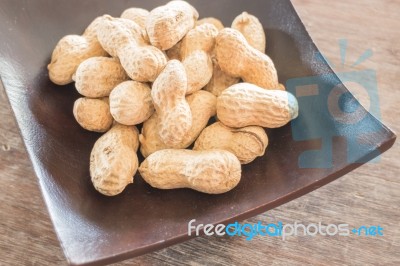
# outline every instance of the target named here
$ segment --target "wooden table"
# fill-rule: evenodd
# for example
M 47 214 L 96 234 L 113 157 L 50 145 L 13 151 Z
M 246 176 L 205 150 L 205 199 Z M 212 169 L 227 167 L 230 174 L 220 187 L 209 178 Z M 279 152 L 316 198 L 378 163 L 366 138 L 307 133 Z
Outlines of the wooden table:
M 252 264 L 267 265 L 341 265 L 345 264 L 356 265 L 400 265 L 400 172 L 399 165 L 400 145 L 398 141 L 391 150 L 384 154 L 379 163 L 368 164 L 322 188 L 273 210 L 249 219 L 250 222 L 263 221 L 281 221 L 285 223 L 302 222 L 347 223 L 351 226 L 370 225 L 381 225 L 384 229 L 384 237 L 341 237 L 337 236 L 293 237 L 285 241 L 271 237 L 257 237 L 250 242 L 241 237 L 200 237 L 178 245 L 123 262 L 117 265 L 189 264 L 194 265 L 248 265 Z M 336 66 L 335 71 L 347 70 L 365 50 L 372 49 L 374 55 L 355 69 L 374 69 L 377 74 L 382 121 L 394 130 L 400 133 L 400 92 L 398 88 L 400 83 L 400 45 L 400 1 L 392 0 L 345 1 L 293 0 L 295 6 L 316 44 L 327 58 Z M 3 90 L 0 93 L 0 113 L 2 120 L 0 127 L 0 265 L 66 265 L 65 259 L 53 229 L 36 179 Z M 348 43 L 346 62 L 341 66 L 338 39 L 347 39 Z

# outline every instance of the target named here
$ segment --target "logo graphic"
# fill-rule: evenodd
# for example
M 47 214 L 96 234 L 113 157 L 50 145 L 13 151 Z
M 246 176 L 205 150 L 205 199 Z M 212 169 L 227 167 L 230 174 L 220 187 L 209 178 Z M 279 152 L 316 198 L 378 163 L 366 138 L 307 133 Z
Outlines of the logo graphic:
M 195 224 L 196 219 L 193 219 L 188 222 L 188 236 L 194 235 L 198 237 L 202 231 L 207 236 L 223 236 L 227 235 L 232 237 L 235 236 L 244 236 L 247 241 L 254 239 L 254 237 L 259 236 L 279 237 L 284 241 L 291 236 L 311 236 L 313 237 L 317 235 L 326 236 L 348 236 L 352 235 L 357 236 L 361 236 L 376 237 L 384 235 L 383 231 L 384 229 L 380 225 L 374 226 L 376 225 L 369 226 L 363 225 L 357 228 L 350 229 L 349 224 L 344 223 L 338 224 L 323 224 L 322 222 L 305 224 L 296 221 L 292 224 L 284 224 L 280 221 L 276 223 L 270 223 L 266 224 L 259 220 L 256 224 L 250 223 L 245 223 L 243 224 L 236 221 L 227 225 L 221 224 Z
M 368 49 L 351 65 L 349 70 L 330 74 L 290 79 L 286 84 L 287 90 L 296 96 L 299 103 L 299 117 L 291 122 L 293 139 L 297 141 L 306 141 L 319 140 L 321 144 L 319 149 L 305 151 L 299 156 L 298 163 L 300 168 L 331 168 L 333 164 L 333 137 L 343 137 L 347 143 L 347 163 L 366 163 L 370 158 L 362 158 L 367 153 L 376 152 L 375 156 L 379 155 L 375 146 L 365 141 L 367 135 L 374 135 L 379 133 L 365 126 L 376 120 L 367 113 L 369 112 L 376 118 L 380 117 L 376 72 L 372 69 L 358 70 L 354 68 L 373 55 L 372 50 Z M 344 69 L 347 46 L 347 40 L 340 40 L 341 64 Z M 354 96 L 345 89 L 342 83 L 352 88 Z M 363 107 L 358 103 L 357 97 L 367 101 Z M 326 60 L 320 53 L 315 56 L 320 60 Z M 331 62 L 330 64 L 334 69 L 335 67 Z

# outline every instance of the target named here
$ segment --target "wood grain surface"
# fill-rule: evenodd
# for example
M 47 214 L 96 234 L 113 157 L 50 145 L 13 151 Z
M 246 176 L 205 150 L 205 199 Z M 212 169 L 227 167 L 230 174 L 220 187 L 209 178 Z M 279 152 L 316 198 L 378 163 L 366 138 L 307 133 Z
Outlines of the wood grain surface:
M 273 237 L 258 237 L 248 242 L 242 237 L 201 237 L 152 253 L 123 262 L 115 265 L 157 265 L 161 264 L 216 265 L 400 265 L 400 172 L 399 165 L 400 145 L 398 141 L 394 147 L 383 155 L 378 163 L 367 164 L 332 183 L 289 203 L 245 221 L 253 223 L 260 220 L 264 223 L 281 221 L 285 223 L 293 223 L 297 221 L 305 223 L 347 223 L 352 227 L 364 225 L 381 225 L 384 229 L 384 236 L 378 237 L 356 236 L 342 237 L 338 236 L 292 237 L 284 241 Z M 400 1 L 392 0 L 338 1 L 304 0 L 292 0 L 311 36 L 321 51 L 330 60 L 335 71 L 345 71 L 354 70 L 351 66 L 363 52 L 370 48 L 373 52 L 373 56 L 355 68 L 355 70 L 373 69 L 377 74 L 381 116 L 382 121 L 396 132 L 400 132 L 400 92 L 398 88 L 400 81 L 400 14 Z M 37 181 L 4 92 L 0 89 L 0 202 L 0 265 L 66 265 L 65 259 L 51 224 Z M 345 65 L 341 64 L 339 44 L 339 39 L 346 39 L 348 43 Z M 349 90 L 356 91 L 356 87 L 349 85 Z M 362 102 L 367 103 L 366 99 L 361 97 Z

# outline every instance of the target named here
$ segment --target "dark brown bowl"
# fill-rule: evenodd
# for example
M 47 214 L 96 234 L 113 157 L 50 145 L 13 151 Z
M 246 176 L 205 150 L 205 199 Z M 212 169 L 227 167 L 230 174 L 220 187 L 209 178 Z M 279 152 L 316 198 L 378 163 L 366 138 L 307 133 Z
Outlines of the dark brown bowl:
M 89 175 L 89 154 L 94 143 L 100 135 L 82 130 L 72 117 L 72 104 L 78 96 L 73 84 L 61 87 L 50 82 L 46 68 L 55 45 L 62 36 L 69 34 L 79 34 L 95 17 L 107 13 L 118 17 L 125 8 L 135 6 L 151 9 L 165 2 L 152 0 L 142 1 L 73 0 L 65 1 L 40 0 L 32 1 L 4 0 L 0 8 L 0 71 L 2 80 L 35 170 L 56 231 L 69 263 L 77 265 L 102 264 L 114 262 L 159 249 L 189 239 L 187 229 L 189 220 L 196 219 L 196 223 L 225 223 L 244 219 L 280 205 L 320 187 L 352 170 L 390 148 L 395 140 L 395 135 L 357 103 L 323 59 L 316 57 L 318 51 L 292 6 L 288 0 L 190 1 L 199 11 L 202 16 L 214 16 L 222 19 L 226 26 L 240 13 L 245 10 L 259 17 L 266 29 L 268 42 L 267 52 L 275 62 L 281 82 L 298 97 L 300 108 L 300 117 L 289 125 L 279 129 L 269 131 L 270 145 L 265 156 L 243 167 L 243 177 L 239 186 L 232 191 L 222 195 L 208 195 L 185 189 L 162 191 L 151 188 L 137 174 L 134 184 L 129 186 L 121 195 L 111 198 L 100 195 L 92 187 Z M 343 112 L 337 112 L 328 103 L 336 95 L 342 95 L 336 102 Z M 320 90 L 316 94 L 315 83 Z

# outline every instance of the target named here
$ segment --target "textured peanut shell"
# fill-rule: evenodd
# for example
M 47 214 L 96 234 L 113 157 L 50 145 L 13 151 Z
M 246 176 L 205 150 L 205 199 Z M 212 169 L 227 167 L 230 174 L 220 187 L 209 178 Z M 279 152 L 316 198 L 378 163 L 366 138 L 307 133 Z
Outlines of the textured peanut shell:
M 92 98 L 108 97 L 113 88 L 120 83 L 128 79 L 126 73 L 118 60 L 119 59 L 104 57 L 92 57 L 82 62 L 79 66 L 73 78 L 75 81 L 75 86 L 78 92 L 84 96 Z
M 239 182 L 241 178 L 241 167 L 240 162 L 232 153 L 222 150 L 200 151 L 186 150 L 166 149 L 154 153 L 147 157 L 143 163 L 139 166 L 139 171 L 144 180 L 153 187 L 161 189 L 166 189 L 189 188 L 205 193 L 212 194 L 218 194 L 227 192 L 233 189 Z
M 258 18 L 244 11 L 243 13 L 236 17 L 233 22 L 231 27 L 241 32 L 251 46 L 263 53 L 265 53 L 266 45 L 266 38 L 264 30 L 262 25 Z
M 130 43 L 134 43 L 138 45 L 141 45 L 145 43 L 143 36 L 143 32 L 139 25 L 134 22 L 127 19 L 119 18 L 114 18 L 108 15 L 104 15 L 102 20 L 97 29 L 97 36 L 100 43 L 105 50 L 113 57 L 118 57 L 118 50 L 124 46 Z
M 148 119 L 154 112 L 154 107 L 152 101 L 151 94 L 151 90 L 148 84 L 135 81 L 125 81 L 113 89 L 110 95 L 110 107 L 111 113 L 113 117 L 118 123 L 126 125 L 136 125 L 141 123 Z
M 191 94 L 195 92 L 200 90 L 207 85 L 212 77 L 213 73 L 213 66 L 211 58 L 208 54 L 200 50 L 195 51 L 181 62 L 185 65 L 184 66 L 187 74 L 188 84 L 187 94 Z
M 219 65 L 224 72 L 234 77 L 240 77 L 246 82 L 254 84 L 265 89 L 275 89 L 278 85 L 278 78 L 276 69 L 271 59 L 266 55 L 249 45 L 243 35 L 238 31 L 233 29 L 225 28 L 219 32 L 219 34 L 216 39 L 215 53 Z
M 153 84 L 151 93 L 154 105 L 159 119 L 159 134 L 162 141 L 167 145 L 172 147 L 180 144 L 188 132 L 189 132 L 192 125 L 192 116 L 189 104 L 186 100 L 185 97 L 187 90 L 187 79 L 184 67 L 180 61 L 176 60 L 170 60 L 167 64 L 165 68 L 158 77 Z
M 120 17 L 126 19 L 128 19 L 136 23 L 143 29 L 145 29 L 146 21 L 147 18 L 150 13 L 148 10 L 142 8 L 138 8 L 132 7 L 134 8 L 129 8 L 123 11 Z
M 269 128 L 275 128 L 283 126 L 298 116 L 298 103 L 296 98 L 290 93 L 280 90 L 266 90 L 255 85 L 247 83 L 240 83 L 232 86 L 224 91 L 217 100 L 217 116 L 220 121 L 227 126 L 235 128 L 239 128 L 249 126 L 259 126 Z
M 224 27 L 223 23 L 219 20 L 213 17 L 206 17 L 201 19 L 196 22 L 196 26 L 199 26 L 203 24 L 208 23 L 214 25 L 218 30 L 219 31 L 223 29 Z
M 213 65 L 213 74 L 208 84 L 204 88 L 204 90 L 208 91 L 218 97 L 222 92 L 222 91 L 231 86 L 239 82 L 241 78 L 233 77 L 222 71 L 219 65 L 215 55 L 215 49 L 212 50 L 211 57 Z M 219 31 L 224 28 L 223 24 L 217 19 L 210 17 L 208 18 L 204 18 L 198 21 L 199 25 L 206 23 L 210 23 L 214 25 Z
M 233 77 L 227 74 L 223 71 L 221 69 L 215 57 L 216 56 L 212 56 L 213 68 L 213 73 L 212 77 L 209 82 L 204 88 L 207 92 L 208 91 L 218 97 L 225 89 L 239 82 L 240 80 L 239 78 Z
M 228 127 L 219 122 L 216 122 L 203 130 L 199 137 L 197 138 L 193 150 L 208 150 L 217 149 L 226 150 L 234 154 L 239 159 L 242 164 L 246 164 L 252 162 L 256 157 L 263 156 L 268 145 L 268 137 L 263 128 L 258 126 L 252 126 L 236 129 Z
M 180 55 L 187 74 L 188 84 L 188 89 L 187 94 L 190 94 L 201 89 L 209 83 L 213 73 L 213 67 L 211 57 L 211 53 L 215 44 L 215 37 L 217 36 L 218 32 L 217 28 L 211 24 L 207 23 L 199 26 L 189 31 L 182 41 Z
M 80 63 L 91 57 L 98 56 L 107 56 L 107 52 L 102 47 L 98 41 L 95 33 L 95 29 L 99 24 L 99 23 L 102 18 L 98 17 L 87 28 L 82 36 L 76 35 L 68 35 L 63 37 L 57 44 L 51 56 L 51 62 L 47 65 L 50 80 L 56 84 L 61 85 L 65 85 L 73 82 L 72 77 Z
M 215 44 L 215 39 L 218 34 L 217 28 L 211 24 L 207 23 L 196 27 L 188 32 L 186 36 L 183 39 L 181 43 L 181 48 L 180 52 L 183 60 L 189 56 L 195 51 L 200 50 L 210 54 L 214 48 Z
M 190 107 L 192 115 L 192 126 L 189 131 L 184 137 L 181 143 L 173 147 L 170 147 L 164 144 L 158 133 L 159 131 L 158 116 L 155 112 L 148 120 L 144 122 L 141 133 L 139 137 L 140 144 L 140 150 L 143 156 L 147 157 L 151 154 L 159 150 L 171 148 L 182 149 L 189 147 L 194 142 L 201 132 L 206 126 L 210 118 L 216 114 L 216 97 L 210 93 L 202 90 L 200 90 L 186 97 L 186 99 Z
M 111 128 L 113 121 L 113 117 L 111 116 L 108 98 L 97 99 L 85 98 L 80 98 L 75 101 L 73 108 L 73 114 L 76 120 L 80 126 L 87 130 L 97 132 L 105 132 Z
M 146 30 L 152 45 L 162 50 L 167 50 L 174 46 L 177 43 L 194 27 L 199 15 L 193 6 L 184 1 L 171 1 L 165 5 L 153 9 L 147 19 L 146 24 Z
M 157 48 L 147 44 L 146 35 L 140 26 L 131 20 L 120 18 L 113 18 L 110 16 L 106 15 L 97 29 L 98 40 L 106 51 L 111 55 L 119 59 L 128 76 L 133 80 L 143 82 L 154 81 L 166 64 L 167 60 L 165 54 Z
M 136 152 L 138 148 L 138 131 L 136 127 L 132 126 L 126 126 L 118 124 L 115 124 L 111 129 L 96 141 L 90 156 L 90 174 L 92 182 L 96 190 L 105 195 L 110 196 L 114 196 L 122 192 L 128 184 L 133 183 L 133 179 L 138 167 L 138 158 Z

